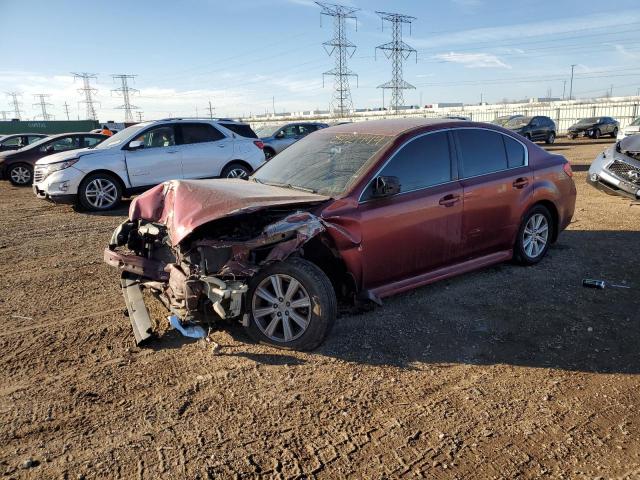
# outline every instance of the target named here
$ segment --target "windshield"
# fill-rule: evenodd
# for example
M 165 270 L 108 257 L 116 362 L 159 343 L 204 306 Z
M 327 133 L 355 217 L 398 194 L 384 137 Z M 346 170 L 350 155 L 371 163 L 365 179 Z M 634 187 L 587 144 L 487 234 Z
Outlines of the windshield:
M 599 123 L 599 118 L 597 117 L 591 117 L 593 118 L 588 118 L 582 119 L 577 122 L 579 124 L 594 124 Z
M 632 126 L 640 126 L 640 117 L 639 117 L 634 120 L 634 121 L 629 124 Z
M 91 148 L 98 149 L 107 149 L 123 143 L 131 136 L 133 136 L 138 132 L 149 126 L 149 123 L 142 124 L 137 124 L 126 128 L 108 138 L 102 142 Z
M 268 137 L 273 136 L 274 133 L 282 127 L 279 125 L 277 126 L 266 126 L 262 127 L 255 131 L 259 138 L 260 137 Z
M 525 126 L 531 121 L 532 117 L 516 117 L 518 118 L 513 118 L 506 122 L 505 126 L 509 128 L 517 128 Z
M 375 153 L 388 143 L 394 137 L 379 135 L 348 133 L 333 133 L 329 131 L 317 132 L 294 144 L 273 158 L 256 172 L 252 177 L 256 182 L 302 189 L 329 196 L 336 196 L 344 192 L 359 176 Z

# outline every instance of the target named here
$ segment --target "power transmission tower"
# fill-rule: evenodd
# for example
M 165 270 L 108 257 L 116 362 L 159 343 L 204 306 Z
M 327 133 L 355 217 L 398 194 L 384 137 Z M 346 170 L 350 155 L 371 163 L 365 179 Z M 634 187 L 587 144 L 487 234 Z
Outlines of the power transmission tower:
M 18 92 L 8 92 L 7 94 L 11 99 L 10 105 L 13 109 L 14 114 L 14 118 L 20 120 L 21 118 L 20 102 L 18 101 L 18 97 L 22 94 Z
M 38 102 L 33 104 L 33 106 L 39 106 L 41 109 L 42 117 L 44 121 L 52 120 L 53 116 L 47 113 L 47 106 L 52 106 L 52 104 L 46 102 L 46 99 L 51 96 L 48 94 L 34 94 L 34 97 L 39 100 Z
M 133 122 L 133 114 L 132 110 L 140 107 L 131 104 L 130 99 L 131 94 L 138 92 L 139 90 L 129 87 L 128 82 L 129 79 L 134 79 L 135 75 L 118 74 L 120 75 L 112 75 L 113 79 L 121 81 L 121 87 L 117 89 L 112 90 L 112 92 L 116 92 L 121 94 L 124 100 L 124 104 L 116 108 L 125 110 L 125 122 Z
M 65 100 L 64 107 L 67 120 L 70 120 L 69 110 L 69 106 Z
M 138 117 L 138 122 L 143 122 L 143 112 L 141 111 L 137 111 L 136 113 Z
M 387 58 L 392 60 L 392 78 L 389 82 L 379 85 L 378 88 L 387 89 L 391 89 L 391 100 L 390 104 L 391 108 L 397 111 L 399 107 L 404 106 L 403 90 L 416 88 L 403 79 L 403 61 L 408 59 L 411 54 L 415 54 L 417 63 L 417 51 L 402 40 L 402 33 L 403 24 L 409 24 L 410 29 L 412 21 L 416 20 L 416 17 L 395 13 L 376 11 L 382 21 L 382 28 L 384 28 L 384 22 L 387 21 L 391 23 L 392 27 L 392 41 L 388 43 L 377 46 L 375 52 L 379 49 L 382 50 Z
M 357 18 L 353 13 L 360 9 L 351 7 L 316 1 L 315 3 L 321 7 L 321 16 L 326 15 L 334 18 L 334 34 L 332 39 L 323 43 L 323 47 L 329 56 L 335 56 L 335 68 L 323 73 L 323 88 L 324 86 L 324 78 L 328 75 L 334 77 L 334 92 L 331 104 L 333 111 L 343 116 L 347 112 L 353 108 L 353 104 L 350 90 L 349 79 L 352 76 L 358 78 L 356 74 L 347 67 L 347 59 L 353 56 L 356 49 L 356 45 L 349 41 L 346 36 L 346 20 L 351 19 L 356 21 L 356 31 L 357 29 Z
M 2 116 L 2 120 L 5 121 L 7 120 L 7 114 L 9 114 L 12 112 L 10 111 L 0 111 L 0 113 Z
M 96 74 L 84 73 L 73 73 L 74 79 L 79 78 L 83 80 L 83 87 L 77 91 L 84 95 L 84 99 L 78 103 L 84 103 L 86 107 L 86 111 L 87 119 L 93 120 L 97 120 L 97 117 L 95 108 L 95 104 L 99 104 L 99 102 L 95 101 L 93 97 L 97 92 L 96 88 L 91 87 L 90 83 L 92 79 L 97 79 Z

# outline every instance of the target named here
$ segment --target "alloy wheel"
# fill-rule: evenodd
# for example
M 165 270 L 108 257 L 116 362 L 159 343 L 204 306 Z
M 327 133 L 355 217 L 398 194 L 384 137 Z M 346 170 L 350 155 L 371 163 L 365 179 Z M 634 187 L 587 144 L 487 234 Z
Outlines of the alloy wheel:
M 103 209 L 108 208 L 115 204 L 117 200 L 118 191 L 116 185 L 110 180 L 102 178 L 96 178 L 87 184 L 85 192 L 85 196 L 88 203 L 93 207 L 97 209 Z
M 238 168 L 234 168 L 228 172 L 227 177 L 227 178 L 231 178 L 244 179 L 248 178 L 248 174 L 246 170 L 242 168 L 236 167 Z
M 547 245 L 549 234 L 549 225 L 546 217 L 543 214 L 537 213 L 530 217 L 523 232 L 523 248 L 526 254 L 529 258 L 534 259 L 541 255 Z
M 26 167 L 21 166 L 17 166 L 12 169 L 10 173 L 10 177 L 15 184 L 24 185 L 28 184 L 31 180 L 31 174 L 30 170 Z
M 300 337 L 308 328 L 311 318 L 311 300 L 307 291 L 299 281 L 289 275 L 281 274 L 274 274 L 263 279 L 255 290 L 252 301 L 252 311 L 254 320 L 261 332 L 273 341 L 281 343 L 288 343 Z

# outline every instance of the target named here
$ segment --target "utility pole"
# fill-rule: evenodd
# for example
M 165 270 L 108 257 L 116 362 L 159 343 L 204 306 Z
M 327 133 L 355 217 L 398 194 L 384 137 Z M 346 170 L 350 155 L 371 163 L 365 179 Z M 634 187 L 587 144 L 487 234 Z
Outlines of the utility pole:
M 13 91 L 15 92 L 8 92 L 7 94 L 11 99 L 10 105 L 13 109 L 14 114 L 14 118 L 15 118 L 19 120 L 21 119 L 21 115 L 20 104 L 18 100 L 18 96 L 22 94 L 18 92 Z
M 565 99 L 566 85 L 566 80 L 563 80 L 563 90 L 562 97 L 563 101 Z
M 208 108 L 210 115 L 210 119 L 213 119 L 214 117 L 214 113 L 215 109 L 212 105 L 212 103 L 210 99 L 209 98 L 208 104 Z
M 415 87 L 407 82 L 403 78 L 403 61 L 408 59 L 411 54 L 415 54 L 417 63 L 417 51 L 402 40 L 402 28 L 404 23 L 409 24 L 410 28 L 412 21 L 416 20 L 416 17 L 395 13 L 376 11 L 382 21 L 383 29 L 385 20 L 392 24 L 392 41 L 388 43 L 377 46 L 375 52 L 379 49 L 383 51 L 386 57 L 392 61 L 392 78 L 389 82 L 379 85 L 378 88 L 387 89 L 391 89 L 392 95 L 390 106 L 397 112 L 398 108 L 404 105 L 403 90 L 408 89 L 415 89 Z
M 571 67 L 571 72 L 570 87 L 569 96 L 569 100 L 572 100 L 572 91 L 573 83 L 574 71 L 574 67 L 578 65 L 576 64 L 572 64 Z
M 46 98 L 51 96 L 47 94 L 34 94 L 34 97 L 39 100 L 38 102 L 33 104 L 33 106 L 38 106 L 41 108 L 41 112 L 43 120 L 46 121 L 52 119 L 52 115 L 48 114 L 47 110 L 47 106 L 52 106 L 52 104 L 46 102 Z
M 111 90 L 123 96 L 124 104 L 115 108 L 124 109 L 125 113 L 125 122 L 132 123 L 133 121 L 133 114 L 132 110 L 140 107 L 131 104 L 130 97 L 132 94 L 139 91 L 128 86 L 128 80 L 133 80 L 136 75 L 119 74 L 112 75 L 113 81 L 120 80 L 121 84 L 121 88 Z
M 86 115 L 88 120 L 97 120 L 97 116 L 95 108 L 95 104 L 99 104 L 99 102 L 95 101 L 94 96 L 98 91 L 90 85 L 91 80 L 97 79 L 97 75 L 85 72 L 81 73 L 72 73 L 74 76 L 74 80 L 77 78 L 82 79 L 84 86 L 77 91 L 82 94 L 84 99 L 78 103 L 84 103 L 86 107 Z
M 141 111 L 137 111 L 136 113 L 138 117 L 138 122 L 143 122 L 143 112 Z
M 274 117 L 276 115 L 275 104 L 275 96 L 272 96 L 272 109 Z
M 69 106 L 65 100 L 64 107 L 66 116 L 68 121 L 70 120 L 69 110 Z
M 483 94 L 481 91 L 480 96 L 480 104 L 482 107 L 483 103 Z
M 609 96 L 612 97 L 613 95 L 613 84 L 611 84 L 610 87 L 610 91 Z
M 352 57 L 356 49 L 356 45 L 349 41 L 346 36 L 346 19 L 352 19 L 356 21 L 356 31 L 357 29 L 357 17 L 353 14 L 360 9 L 352 7 L 317 1 L 315 2 L 321 9 L 321 20 L 323 15 L 333 17 L 334 21 L 334 34 L 332 39 L 323 43 L 323 47 L 329 56 L 335 56 L 335 64 L 334 68 L 323 73 L 323 88 L 325 76 L 334 76 L 334 91 L 331 106 L 332 111 L 342 117 L 353 108 L 353 104 L 350 90 L 349 77 L 356 77 L 356 84 L 358 76 L 347 67 L 347 60 Z

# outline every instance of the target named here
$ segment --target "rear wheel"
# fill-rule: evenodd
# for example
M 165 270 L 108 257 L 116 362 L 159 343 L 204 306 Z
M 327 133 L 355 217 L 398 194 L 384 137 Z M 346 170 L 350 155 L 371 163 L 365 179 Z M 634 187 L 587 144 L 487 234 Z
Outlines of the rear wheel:
M 249 286 L 248 298 L 251 318 L 248 332 L 255 340 L 285 349 L 310 350 L 320 345 L 333 326 L 337 313 L 337 300 L 331 283 L 322 270 L 306 260 L 298 258 L 290 258 L 285 261 L 272 264 L 254 277 Z
M 88 176 L 81 182 L 78 193 L 79 203 L 85 209 L 91 211 L 103 211 L 111 209 L 118 205 L 122 196 L 122 189 L 118 180 L 112 175 L 100 172 Z
M 547 137 L 545 141 L 546 144 L 553 144 L 555 141 L 555 132 L 550 132 Z
M 273 149 L 269 148 L 264 148 L 264 152 L 265 158 L 267 161 L 274 157 L 275 156 L 275 152 Z
M 238 162 L 233 162 L 226 166 L 225 166 L 221 173 L 221 178 L 231 178 L 246 179 L 252 174 L 251 170 L 244 165 Z
M 514 250 L 514 259 L 519 263 L 523 265 L 532 265 L 537 263 L 546 255 L 552 238 L 554 233 L 554 226 L 552 217 L 548 209 L 542 205 L 536 205 L 527 212 L 520 227 Z
M 10 167 L 8 171 L 8 177 L 11 183 L 15 186 L 27 186 L 32 183 L 33 175 L 33 170 L 31 166 L 26 164 L 16 164 Z

